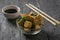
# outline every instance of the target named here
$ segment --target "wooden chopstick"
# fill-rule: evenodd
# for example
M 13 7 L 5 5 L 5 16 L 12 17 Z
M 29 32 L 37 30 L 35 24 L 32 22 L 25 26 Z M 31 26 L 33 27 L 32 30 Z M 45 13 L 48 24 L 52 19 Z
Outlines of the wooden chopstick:
M 58 24 L 60 24 L 60 22 L 48 15 L 44 12 L 39 9 L 33 5 L 29 3 L 29 5 L 40 12 L 44 15 L 51 19 L 53 21 Z
M 31 5 L 26 4 L 27 8 L 28 7 L 40 15 L 47 20 L 54 25 L 55 25 L 57 24 L 45 16 L 41 14 L 39 13 L 41 12 L 39 12 L 30 6 Z

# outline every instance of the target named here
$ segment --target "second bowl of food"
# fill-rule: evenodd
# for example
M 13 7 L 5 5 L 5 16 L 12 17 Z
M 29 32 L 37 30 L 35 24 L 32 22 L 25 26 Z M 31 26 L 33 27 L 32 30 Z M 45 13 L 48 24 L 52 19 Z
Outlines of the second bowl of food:
M 18 27 L 21 32 L 22 30 L 22 33 L 32 35 L 36 34 L 40 32 L 42 27 L 44 23 L 44 21 L 41 15 L 33 13 L 32 11 L 31 13 L 27 14 L 23 14 L 19 15 L 22 17 L 16 21 Z

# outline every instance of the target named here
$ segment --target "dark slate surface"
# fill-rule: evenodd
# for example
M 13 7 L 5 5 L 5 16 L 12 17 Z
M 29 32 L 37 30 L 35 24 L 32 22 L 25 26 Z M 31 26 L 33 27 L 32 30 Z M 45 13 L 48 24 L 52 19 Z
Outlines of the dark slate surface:
M 31 35 L 23 35 L 18 29 L 15 23 L 15 20 L 10 20 L 8 21 L 2 13 L 2 11 L 1 11 L 4 6 L 9 5 L 18 5 L 21 9 L 21 13 L 27 13 L 31 10 L 29 8 L 25 6 L 25 3 L 31 3 L 45 12 L 54 18 L 60 21 L 60 0 L 0 0 L 0 40 L 60 40 L 60 25 L 56 26 L 53 26 L 52 24 L 45 20 L 45 24 L 42 29 L 42 31 L 38 34 L 33 36 Z

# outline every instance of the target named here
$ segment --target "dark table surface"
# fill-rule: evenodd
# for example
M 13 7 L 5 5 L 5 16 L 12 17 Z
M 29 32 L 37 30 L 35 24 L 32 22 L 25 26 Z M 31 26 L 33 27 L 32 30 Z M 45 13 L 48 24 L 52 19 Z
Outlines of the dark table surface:
M 29 8 L 25 6 L 26 3 L 30 3 L 34 5 L 45 12 L 49 15 L 56 19 L 60 21 L 60 0 L 0 0 L 0 40 L 60 40 L 60 25 L 54 26 L 52 24 L 45 20 L 45 25 L 43 27 L 41 32 L 36 35 L 32 36 L 33 35 L 23 35 L 18 29 L 15 23 L 15 20 L 10 20 L 8 21 L 2 13 L 2 11 L 1 11 L 4 6 L 9 5 L 18 5 L 21 9 L 21 11 L 19 12 L 23 13 L 27 13 L 31 10 Z

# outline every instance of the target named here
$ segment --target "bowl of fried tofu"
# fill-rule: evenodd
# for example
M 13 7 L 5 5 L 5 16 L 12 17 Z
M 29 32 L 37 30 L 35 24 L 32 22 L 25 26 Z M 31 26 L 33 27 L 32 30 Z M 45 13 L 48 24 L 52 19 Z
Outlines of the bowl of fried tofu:
M 22 33 L 30 35 L 34 35 L 39 33 L 41 30 L 44 24 L 44 21 L 42 16 L 38 14 L 33 12 L 32 10 L 31 12 L 27 14 L 25 12 L 24 14 L 20 14 L 21 18 L 16 21 L 17 25 L 17 27 L 18 27 L 21 32 L 22 30 Z

